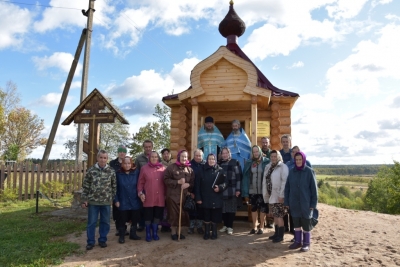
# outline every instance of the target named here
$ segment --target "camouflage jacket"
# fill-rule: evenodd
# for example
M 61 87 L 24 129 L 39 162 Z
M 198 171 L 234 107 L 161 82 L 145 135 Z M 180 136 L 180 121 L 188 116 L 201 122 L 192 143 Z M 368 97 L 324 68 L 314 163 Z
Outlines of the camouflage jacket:
M 86 201 L 90 204 L 95 205 L 111 205 L 112 201 L 116 194 L 116 175 L 114 169 L 107 165 L 101 170 L 97 163 L 88 169 L 83 181 L 81 200 Z

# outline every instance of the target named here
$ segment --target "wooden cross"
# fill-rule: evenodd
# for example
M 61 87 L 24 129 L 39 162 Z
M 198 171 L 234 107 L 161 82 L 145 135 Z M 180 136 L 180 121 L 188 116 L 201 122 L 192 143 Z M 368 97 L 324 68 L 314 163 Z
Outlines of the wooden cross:
M 62 124 L 65 125 L 69 125 L 72 121 L 75 123 L 89 123 L 89 131 L 88 142 L 83 141 L 83 152 L 88 155 L 88 166 L 92 166 L 96 163 L 97 159 L 96 159 L 99 147 L 100 139 L 100 127 L 99 123 L 114 123 L 116 118 L 124 124 L 128 124 L 128 123 L 97 89 L 95 89 L 92 93 L 87 96 L 82 102 L 70 115 Z M 111 112 L 106 113 L 102 113 L 99 111 L 105 110 L 106 106 Z
M 85 106 L 85 110 L 88 110 L 89 112 L 85 114 L 85 113 L 76 114 L 74 117 L 74 123 L 89 123 L 89 133 L 88 142 L 84 141 L 83 150 L 88 156 L 88 166 L 92 166 L 96 161 L 100 140 L 100 127 L 99 123 L 114 123 L 115 119 L 115 114 L 111 113 L 100 113 L 100 111 L 105 109 L 106 105 L 98 96 L 94 96 Z

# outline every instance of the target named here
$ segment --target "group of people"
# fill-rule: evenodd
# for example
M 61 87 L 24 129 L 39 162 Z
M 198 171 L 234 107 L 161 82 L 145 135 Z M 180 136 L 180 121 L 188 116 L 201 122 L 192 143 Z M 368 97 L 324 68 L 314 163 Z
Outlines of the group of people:
M 193 158 L 190 162 L 188 151 L 184 150 L 179 151 L 176 161 L 172 163 L 170 150 L 166 148 L 159 153 L 153 150 L 153 142 L 147 139 L 143 144 L 144 152 L 137 157 L 134 164 L 131 157 L 126 156 L 127 151 L 125 146 L 118 147 L 118 158 L 107 164 L 107 152 L 100 150 L 97 156 L 97 163 L 88 170 L 83 182 L 82 207 L 88 207 L 87 242 L 87 250 L 93 249 L 95 242 L 95 230 L 98 214 L 100 214 L 99 235 L 98 244 L 102 247 L 106 247 L 107 235 L 110 229 L 110 205 L 113 205 L 113 217 L 115 221 L 120 244 L 125 242 L 125 235 L 134 240 L 142 239 L 136 233 L 144 224 L 146 241 L 159 240 L 158 231 L 160 224 L 171 232 L 171 240 L 185 239 L 184 233 L 194 234 L 195 230 L 206 240 L 218 238 L 217 225 L 223 220 L 223 226 L 219 231 L 232 235 L 234 218 L 238 208 L 244 201 L 251 206 L 252 222 L 251 234 L 263 234 L 265 226 L 275 227 L 275 233 L 268 238 L 276 242 L 281 242 L 286 231 L 284 218 L 290 213 L 288 223 L 292 229 L 295 237 L 289 248 L 305 251 L 310 250 L 310 232 L 313 226 L 311 222 L 313 211 L 316 207 L 318 195 L 315 175 L 304 153 L 295 145 L 292 149 L 290 136 L 284 135 L 281 139 L 283 150 L 270 150 L 268 137 L 262 137 L 262 147 L 252 144 L 237 119 L 232 122 L 232 132 L 225 140 L 216 126 L 212 117 L 206 117 L 198 135 L 198 148 L 193 153 Z M 196 204 L 196 210 L 187 212 L 181 208 L 186 197 L 192 198 Z M 132 225 L 127 232 L 127 221 Z

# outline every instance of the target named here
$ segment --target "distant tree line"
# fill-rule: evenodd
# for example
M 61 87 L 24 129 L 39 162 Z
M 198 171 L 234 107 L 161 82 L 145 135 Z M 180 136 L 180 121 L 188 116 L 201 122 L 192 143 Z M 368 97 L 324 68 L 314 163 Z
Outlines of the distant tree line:
M 318 176 L 318 174 L 325 175 L 376 175 L 379 171 L 381 167 L 386 166 L 392 166 L 393 164 L 391 165 L 313 165 L 313 168 Z

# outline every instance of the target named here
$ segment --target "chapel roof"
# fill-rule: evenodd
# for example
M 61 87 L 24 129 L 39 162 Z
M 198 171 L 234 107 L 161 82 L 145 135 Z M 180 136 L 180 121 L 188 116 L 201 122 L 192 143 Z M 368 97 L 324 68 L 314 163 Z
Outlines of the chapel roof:
M 224 18 L 219 25 L 219 31 L 221 35 L 227 39 L 227 43 L 226 48 L 236 55 L 245 60 L 251 63 L 255 68 L 257 72 L 257 86 L 263 88 L 271 90 L 271 96 L 278 97 L 298 97 L 299 94 L 281 89 L 273 85 L 266 77 L 258 68 L 241 49 L 238 45 L 237 41 L 240 36 L 244 33 L 246 28 L 245 24 L 242 19 L 238 16 L 233 7 L 233 1 L 231 0 L 229 10 L 227 14 Z M 171 94 L 173 95 L 164 96 L 162 100 L 178 99 L 178 94 Z M 193 87 L 191 86 L 186 90 L 189 90 Z

